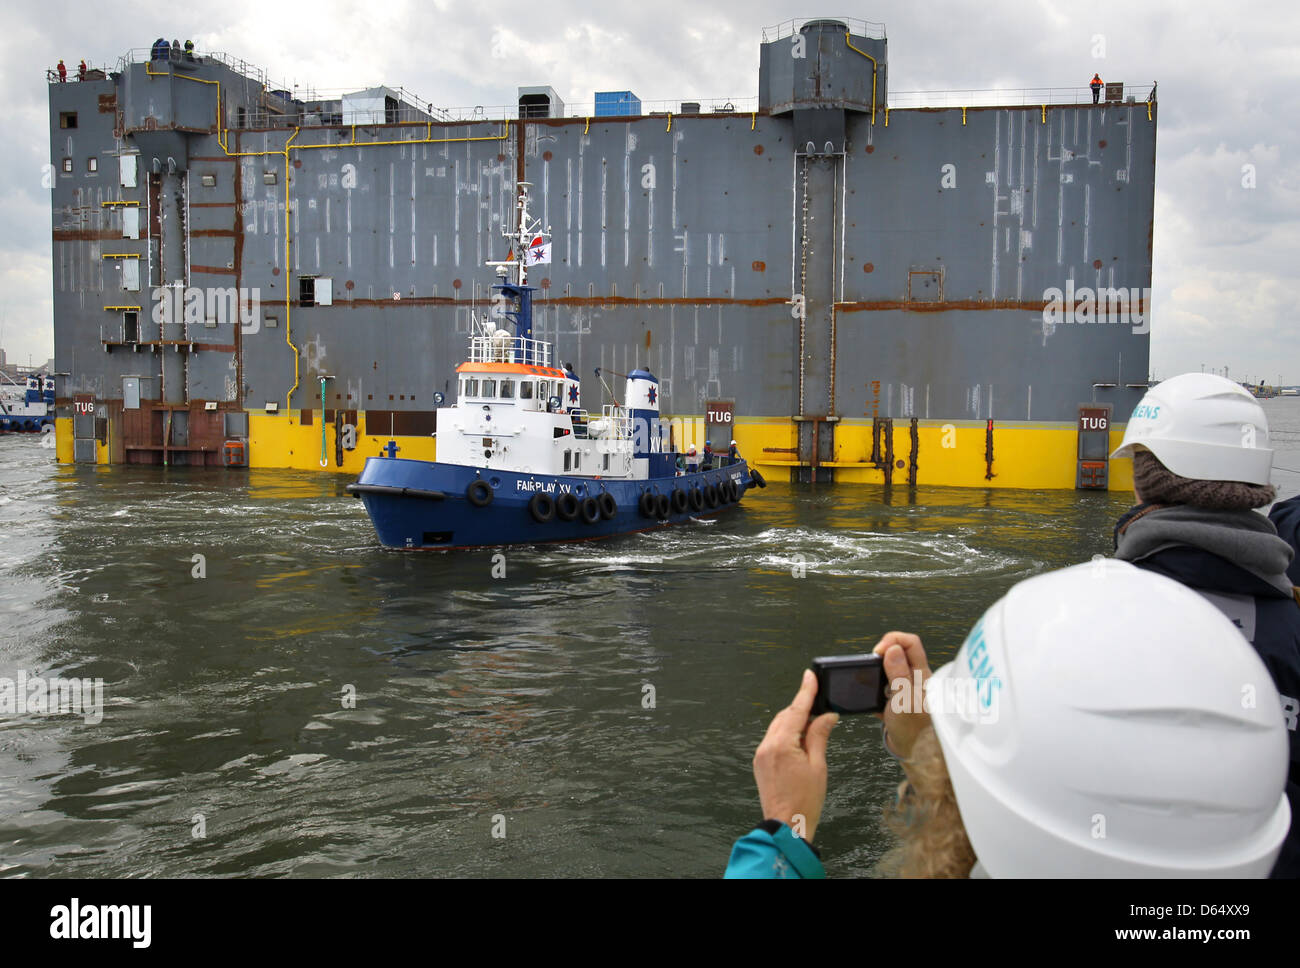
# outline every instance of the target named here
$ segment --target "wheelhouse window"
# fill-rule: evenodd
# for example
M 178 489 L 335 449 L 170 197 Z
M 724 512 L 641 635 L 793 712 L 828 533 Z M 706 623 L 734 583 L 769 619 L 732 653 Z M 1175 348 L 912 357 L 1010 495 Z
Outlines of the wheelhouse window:
M 519 399 L 533 399 L 533 394 L 534 382 L 530 380 L 525 380 L 520 382 L 519 391 Z
M 502 379 L 500 382 L 500 391 L 499 396 L 503 399 L 514 399 L 514 380 L 510 379 Z
M 478 395 L 478 379 L 467 378 L 462 381 L 463 383 L 462 395 L 472 397 Z
M 496 396 L 496 381 L 493 379 L 483 379 L 481 382 L 481 395 L 484 397 L 492 397 Z

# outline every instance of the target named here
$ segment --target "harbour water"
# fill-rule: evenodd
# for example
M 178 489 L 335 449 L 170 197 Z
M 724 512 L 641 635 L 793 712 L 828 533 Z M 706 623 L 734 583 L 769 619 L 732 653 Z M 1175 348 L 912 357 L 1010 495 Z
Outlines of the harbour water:
M 921 632 L 936 665 L 949 658 L 981 610 L 1022 577 L 1110 553 L 1112 521 L 1132 503 L 1127 494 L 771 485 L 716 521 L 598 543 L 463 553 L 408 554 L 381 550 L 360 503 L 345 494 L 346 478 L 293 472 L 58 466 L 37 438 L 0 438 L 0 675 L 103 679 L 103 716 L 0 714 L 0 876 L 720 876 L 732 841 L 760 819 L 749 760 L 773 713 L 788 702 L 810 657 L 866 649 L 891 627 Z M 831 739 L 829 796 L 817 839 L 831 876 L 867 875 L 890 842 L 878 819 L 901 774 L 882 750 L 874 718 L 845 718 Z M 1300 401 L 1264 401 L 1274 433 L 1276 481 L 1284 497 L 1300 492 Z

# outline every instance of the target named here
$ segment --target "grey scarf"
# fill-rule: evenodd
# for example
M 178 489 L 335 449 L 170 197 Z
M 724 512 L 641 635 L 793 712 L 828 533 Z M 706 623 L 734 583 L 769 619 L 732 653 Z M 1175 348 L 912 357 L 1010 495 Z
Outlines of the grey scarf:
M 1158 551 L 1178 545 L 1192 546 L 1214 554 L 1233 563 L 1271 585 L 1284 595 L 1292 595 L 1292 585 L 1285 573 L 1294 553 L 1289 544 L 1279 537 L 1272 522 L 1253 510 L 1212 510 L 1183 505 L 1169 507 L 1157 507 L 1134 518 L 1118 536 L 1116 558 L 1131 562 L 1140 560 Z

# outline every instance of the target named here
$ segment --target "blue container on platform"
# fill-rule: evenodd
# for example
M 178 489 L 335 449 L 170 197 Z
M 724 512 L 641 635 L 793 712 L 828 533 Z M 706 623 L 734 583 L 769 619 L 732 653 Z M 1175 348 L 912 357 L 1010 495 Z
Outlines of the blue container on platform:
M 616 92 L 595 92 L 595 116 L 599 117 L 622 116 L 641 116 L 641 100 L 629 91 L 620 91 Z

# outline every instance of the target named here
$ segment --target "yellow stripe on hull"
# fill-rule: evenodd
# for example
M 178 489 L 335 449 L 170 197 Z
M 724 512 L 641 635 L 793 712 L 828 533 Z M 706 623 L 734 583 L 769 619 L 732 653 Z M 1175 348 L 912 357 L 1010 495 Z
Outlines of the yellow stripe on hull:
M 992 476 L 986 463 L 986 422 L 980 421 L 917 420 L 917 485 L 987 488 L 1075 489 L 1078 431 L 1073 423 L 994 422 Z M 366 435 L 364 411 L 360 416 L 355 448 L 343 451 L 342 466 L 335 466 L 336 432 L 332 421 L 326 425 L 326 468 L 320 465 L 322 413 L 316 410 L 311 424 L 303 425 L 297 414 L 249 412 L 249 467 L 328 471 L 359 475 L 367 458 L 380 454 L 390 439 L 396 441 L 400 458 L 436 461 L 436 443 L 433 437 Z M 774 481 L 785 480 L 791 469 L 802 466 L 798 460 L 798 424 L 786 417 L 738 417 L 730 431 L 742 456 Z M 883 485 L 886 469 L 872 464 L 872 421 L 865 418 L 846 418 L 834 423 L 834 459 L 819 465 L 833 469 L 836 482 Z M 912 447 L 910 421 L 905 418 L 893 421 L 893 484 L 907 484 Z M 675 442 L 703 446 L 706 431 L 703 416 L 685 415 L 673 419 Z M 57 460 L 61 463 L 73 462 L 73 419 L 56 419 Z M 1123 459 L 1109 462 L 1109 490 L 1132 491 L 1132 461 Z M 1121 444 L 1124 427 L 1112 424 L 1109 437 L 1111 451 Z M 97 463 L 108 463 L 108 447 L 97 446 Z M 730 441 L 720 441 L 716 450 L 725 453 Z M 887 448 L 882 436 L 880 450 L 882 461 Z

